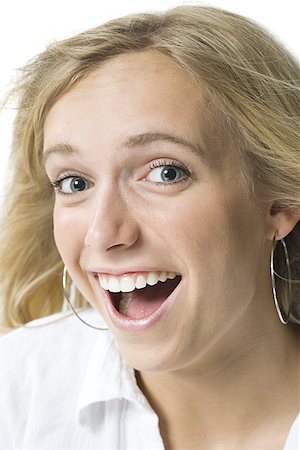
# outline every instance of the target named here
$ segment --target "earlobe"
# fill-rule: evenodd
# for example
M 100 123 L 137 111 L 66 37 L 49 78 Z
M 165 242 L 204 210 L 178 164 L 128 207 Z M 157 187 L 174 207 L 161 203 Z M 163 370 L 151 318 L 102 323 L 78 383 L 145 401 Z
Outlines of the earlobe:
M 276 240 L 284 239 L 293 229 L 297 224 L 300 220 L 300 208 L 284 208 L 277 205 L 279 204 L 273 204 L 270 208 L 268 213 L 267 226 L 267 231 L 266 238 L 273 241 L 274 235 Z

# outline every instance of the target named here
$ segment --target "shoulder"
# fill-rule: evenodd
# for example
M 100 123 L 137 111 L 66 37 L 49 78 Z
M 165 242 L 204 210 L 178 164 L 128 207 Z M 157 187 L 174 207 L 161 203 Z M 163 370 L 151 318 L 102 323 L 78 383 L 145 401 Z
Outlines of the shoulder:
M 22 377 L 24 382 L 30 382 L 30 379 L 26 380 L 26 373 L 30 375 L 45 372 L 59 366 L 60 367 L 69 366 L 76 361 L 81 354 L 85 357 L 89 355 L 89 350 L 100 333 L 93 329 L 88 327 L 78 320 L 76 316 L 68 312 L 62 312 L 38 319 L 28 323 L 24 326 L 19 328 L 0 337 L 0 370 L 1 380 Z M 93 312 L 86 310 L 81 314 L 88 321 Z
M 27 323 L 23 326 L 0 336 L 0 349 L 18 344 L 21 342 L 28 342 L 28 340 L 40 338 L 47 339 L 51 339 L 56 336 L 66 334 L 66 332 L 78 335 L 91 335 L 95 334 L 95 330 L 86 326 L 81 322 L 78 319 L 73 312 L 59 312 L 45 317 L 39 318 Z M 80 312 L 80 316 L 88 322 L 93 322 L 95 316 L 97 317 L 98 313 L 90 308 Z M 105 325 L 102 318 L 101 323 Z
M 284 450 L 298 450 L 300 447 L 300 413 L 299 413 L 293 424 L 291 428 L 285 444 Z
M 29 422 L 34 428 L 43 415 L 43 421 L 57 420 L 57 405 L 67 410 L 75 408 L 77 398 L 96 340 L 98 347 L 99 353 L 103 352 L 105 347 L 105 340 L 111 339 L 109 333 L 102 333 L 83 324 L 76 316 L 68 312 L 62 312 L 33 321 L 5 335 L 0 338 L 0 448 L 20 448 L 19 444 L 23 441 Z M 81 317 L 89 323 L 93 323 L 93 316 L 100 316 L 92 310 L 87 310 L 80 313 Z
M 78 336 L 82 334 L 88 335 L 88 328 L 83 326 L 72 313 L 64 312 L 60 312 L 55 314 L 34 320 L 0 337 L 0 352 L 10 351 L 11 349 L 18 350 L 27 350 L 33 354 L 31 345 L 33 341 L 37 345 L 41 342 L 47 345 L 53 345 L 58 343 L 57 339 L 63 339 L 67 336 L 74 335 Z

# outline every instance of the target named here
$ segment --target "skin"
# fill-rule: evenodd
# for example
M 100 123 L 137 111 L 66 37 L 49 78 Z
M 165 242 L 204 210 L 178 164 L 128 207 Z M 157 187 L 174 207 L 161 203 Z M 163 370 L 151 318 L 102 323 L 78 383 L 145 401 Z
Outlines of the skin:
M 282 449 L 289 429 L 299 410 L 299 333 L 294 325 L 283 326 L 279 321 L 273 302 L 270 274 L 270 255 L 274 234 L 281 240 L 292 230 L 300 217 L 299 211 L 272 212 L 272 202 L 262 202 L 254 196 L 241 177 L 241 157 L 221 126 L 213 121 L 216 115 L 203 89 L 197 88 L 189 77 L 165 57 L 156 52 L 140 52 L 116 57 L 103 65 L 80 82 L 54 104 L 46 119 L 44 133 L 45 151 L 60 142 L 78 148 L 79 154 L 50 154 L 44 166 L 51 181 L 66 173 L 83 177 L 88 182 L 84 191 L 67 196 L 56 193 L 54 212 L 54 231 L 57 247 L 70 275 L 79 289 L 106 320 L 117 341 L 124 358 L 136 369 L 137 382 L 160 418 L 160 429 L 166 449 Z M 183 280 L 182 288 L 171 311 L 151 328 L 139 333 L 118 330 L 111 324 L 92 270 L 135 268 L 147 266 L 162 268 L 182 274 Z M 131 136 L 152 132 L 162 132 L 181 137 L 200 146 L 202 150 L 197 153 L 182 144 L 159 141 L 127 147 L 122 144 Z M 149 163 L 156 160 L 167 166 L 171 160 L 188 166 L 192 172 L 190 178 L 179 172 L 182 182 L 164 187 L 160 168 L 150 169 Z M 65 180 L 64 188 L 71 186 Z

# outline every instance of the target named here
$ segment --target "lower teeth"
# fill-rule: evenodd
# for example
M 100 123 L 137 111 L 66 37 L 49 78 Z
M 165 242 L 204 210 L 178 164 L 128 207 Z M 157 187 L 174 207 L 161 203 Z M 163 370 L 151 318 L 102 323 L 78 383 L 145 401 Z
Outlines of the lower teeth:
M 128 308 L 129 305 L 132 299 L 132 292 L 128 292 L 130 293 L 122 293 L 122 297 L 119 306 L 119 311 L 122 315 L 126 315 Z

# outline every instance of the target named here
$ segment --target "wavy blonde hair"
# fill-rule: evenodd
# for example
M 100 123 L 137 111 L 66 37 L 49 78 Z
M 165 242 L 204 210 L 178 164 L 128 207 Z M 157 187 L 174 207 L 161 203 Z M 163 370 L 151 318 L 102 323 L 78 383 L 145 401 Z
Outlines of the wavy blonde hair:
M 54 242 L 52 218 L 54 195 L 48 184 L 42 161 L 43 133 L 44 120 L 51 106 L 78 81 L 86 76 L 103 62 L 117 55 L 151 49 L 158 51 L 167 56 L 185 70 L 209 92 L 212 102 L 225 121 L 226 127 L 244 156 L 249 184 L 267 200 L 271 200 L 280 208 L 300 208 L 299 139 L 300 102 L 299 97 L 299 67 L 294 57 L 267 32 L 251 20 L 220 9 L 198 6 L 180 6 L 163 13 L 136 14 L 117 19 L 52 45 L 25 66 L 13 92 L 19 98 L 17 115 L 15 120 L 10 164 L 13 170 L 13 176 L 7 191 L 0 243 L 1 265 L 2 330 L 8 331 L 36 318 L 62 310 L 63 292 L 61 283 L 63 264 Z M 293 269 L 293 278 L 299 278 L 300 228 L 298 224 L 286 239 Z M 300 323 L 299 284 L 293 287 L 291 318 Z M 285 262 L 283 255 L 276 258 L 276 272 L 282 273 Z M 87 306 L 86 300 L 77 292 L 76 306 Z M 283 282 L 282 291 L 284 297 L 286 291 Z

